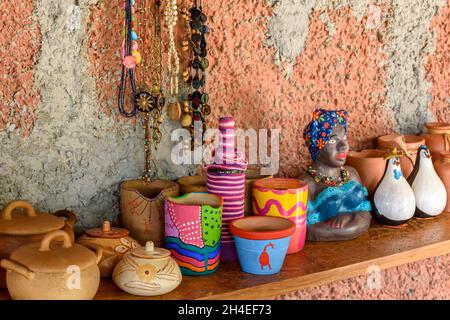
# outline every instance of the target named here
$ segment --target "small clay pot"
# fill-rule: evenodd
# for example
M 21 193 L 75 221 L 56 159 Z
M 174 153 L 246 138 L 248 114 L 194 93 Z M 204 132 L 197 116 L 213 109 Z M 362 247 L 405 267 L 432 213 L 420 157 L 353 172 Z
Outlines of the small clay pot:
M 13 300 L 84 300 L 93 299 L 98 289 L 100 281 L 100 272 L 97 264 L 102 258 L 102 248 L 96 247 L 96 254 L 90 250 L 78 244 L 72 244 L 70 237 L 66 232 L 60 230 L 51 232 L 44 236 L 41 242 L 34 242 L 22 246 L 13 252 L 10 258 L 1 260 L 1 266 L 7 270 L 7 288 Z
M 97 245 L 103 248 L 103 256 L 99 264 L 101 277 L 110 277 L 116 265 L 122 258 L 125 253 L 140 246 L 139 242 L 128 236 L 129 231 L 123 228 L 115 228 L 111 226 L 109 221 L 104 221 L 102 227 L 103 228 L 98 228 L 86 230 L 84 235 L 83 235 L 77 239 L 77 243 L 90 248 L 94 247 Z
M 284 261 L 291 237 L 295 230 L 296 224 L 290 220 L 277 217 L 267 216 L 250 216 L 234 220 L 230 224 L 230 232 L 234 235 L 239 261 L 242 271 L 253 274 L 260 275 L 268 275 L 280 272 Z
M 153 296 L 165 294 L 175 289 L 181 283 L 182 277 L 180 269 L 177 264 L 170 256 L 170 251 L 162 248 L 155 248 L 152 241 L 148 241 L 144 247 L 140 247 L 128 252 L 115 268 L 113 274 L 113 279 L 116 285 L 125 292 L 135 295 L 144 296 Z
M 175 260 L 179 265 L 183 275 L 204 275 L 213 273 L 218 269 L 220 258 L 220 245 L 222 226 L 222 208 L 223 202 L 220 197 L 209 193 L 190 193 L 177 197 L 170 197 L 165 200 L 165 247 L 170 250 Z
M 177 182 L 180 186 L 180 195 L 193 192 L 207 192 L 206 183 L 207 179 L 206 176 L 196 175 L 194 176 L 188 176 L 182 177 L 177 180 Z
M 371 200 L 376 187 L 383 177 L 386 165 L 386 161 L 383 157 L 388 153 L 382 150 L 376 149 L 367 149 L 359 152 L 353 151 L 349 151 L 347 158 L 346 165 L 350 166 L 356 169 L 362 181 L 362 185 L 366 187 L 368 191 L 368 196 Z
M 306 221 L 308 193 L 308 185 L 304 182 L 298 179 L 282 178 L 272 178 L 256 181 L 253 185 L 253 212 L 255 215 L 280 217 L 288 219 L 292 221 L 296 224 L 296 229 L 291 239 L 287 253 L 290 254 L 296 253 L 302 250 L 304 246 L 306 235 Z
M 135 239 L 142 245 L 151 240 L 158 246 L 163 246 L 164 242 L 164 198 L 172 196 L 178 196 L 179 192 L 179 185 L 173 181 L 167 180 L 156 180 L 149 182 L 143 179 L 133 180 L 125 181 L 120 184 L 120 194 L 121 222 L 122 226 L 130 232 L 130 236 Z
M 67 232 L 72 242 L 74 241 L 74 234 L 73 227 L 76 222 L 76 218 L 75 214 L 67 210 L 61 210 L 53 214 L 37 212 L 29 202 L 21 200 L 17 200 L 9 203 L 4 209 L 0 217 L 0 259 L 9 258 L 12 252 L 21 246 L 35 241 L 39 241 L 44 237 L 46 233 L 57 230 L 63 230 Z M 6 271 L 0 268 L 0 288 L 6 288 Z M 24 213 L 17 212 L 20 209 L 25 209 Z M 62 217 L 67 218 L 66 222 Z
M 433 158 L 433 161 L 437 161 L 441 156 L 440 151 L 450 151 L 450 123 L 431 122 L 425 125 L 425 132 L 419 135 L 424 138 Z
M 439 159 L 434 162 L 434 167 L 436 172 L 443 182 L 447 192 L 447 202 L 445 207 L 444 212 L 450 212 L 450 151 L 442 151 L 441 150 Z
M 253 195 L 252 190 L 252 186 L 254 182 L 259 180 L 273 178 L 273 176 L 271 175 L 262 175 L 261 173 L 261 169 L 247 169 L 245 173 L 245 201 L 244 212 L 245 216 L 251 215 L 252 213 L 252 197 Z
M 417 151 L 420 146 L 425 144 L 425 138 L 414 135 L 403 135 L 405 139 L 406 145 L 407 150 L 412 154 L 412 160 L 405 156 L 400 157 L 400 161 L 402 172 L 407 179 L 412 171 L 413 171 L 417 155 Z M 383 136 L 377 138 L 377 148 L 384 151 L 389 152 L 393 148 L 399 149 L 402 147 L 397 144 L 398 143 L 394 140 L 401 135 L 392 134 Z

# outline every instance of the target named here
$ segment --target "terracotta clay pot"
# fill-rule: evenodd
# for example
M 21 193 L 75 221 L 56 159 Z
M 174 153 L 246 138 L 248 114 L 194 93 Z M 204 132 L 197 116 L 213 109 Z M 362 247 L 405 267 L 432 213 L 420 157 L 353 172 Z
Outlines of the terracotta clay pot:
M 408 151 L 412 154 L 412 162 L 408 157 L 404 156 L 400 157 L 400 162 L 402 171 L 405 177 L 408 178 L 414 167 L 418 149 L 420 146 L 425 144 L 425 138 L 413 135 L 403 135 L 405 139 L 406 143 L 406 147 Z M 394 147 L 400 150 L 401 148 L 395 140 L 401 135 L 392 134 L 383 136 L 377 138 L 377 148 L 388 152 Z
M 181 283 L 182 277 L 180 269 L 176 262 L 170 256 L 170 251 L 162 248 L 155 248 L 153 242 L 148 241 L 144 248 L 140 247 L 128 252 L 115 268 L 113 274 L 113 279 L 116 285 L 125 292 L 135 295 L 144 296 L 153 296 L 165 294 L 175 289 Z
M 116 265 L 122 258 L 125 253 L 140 246 L 139 242 L 128 236 L 129 232 L 128 230 L 121 228 L 115 228 L 111 226 L 109 221 L 104 221 L 102 228 L 96 228 L 85 231 L 85 234 L 77 239 L 77 243 L 90 248 L 95 247 L 96 244 L 103 248 L 103 255 L 99 265 L 101 277 L 110 277 Z
M 165 206 L 165 247 L 171 251 L 173 257 L 180 267 L 183 275 L 204 275 L 214 273 L 219 267 L 220 257 L 222 218 L 222 208 L 223 202 L 221 198 L 213 194 L 207 193 L 189 193 L 178 197 L 170 197 L 166 199 Z
M 247 169 L 245 173 L 245 199 L 244 214 L 245 216 L 252 215 L 252 186 L 254 182 L 259 180 L 273 178 L 273 176 L 271 175 L 262 175 L 261 173 L 261 169 Z
M 308 185 L 304 182 L 298 179 L 282 178 L 273 178 L 256 181 L 253 185 L 253 214 L 263 216 L 273 216 L 285 218 L 294 222 L 296 226 L 295 231 L 292 235 L 287 253 L 290 254 L 296 253 L 302 250 L 304 246 L 306 237 L 306 222 L 308 194 Z
M 440 151 L 450 151 L 450 123 L 431 122 L 426 124 L 425 127 L 426 132 L 422 133 L 421 136 L 426 140 L 426 144 L 430 151 L 434 162 L 440 158 Z
M 74 234 L 73 227 L 76 222 L 76 217 L 74 213 L 66 210 L 61 210 L 52 215 L 48 213 L 37 212 L 30 203 L 22 200 L 17 200 L 9 203 L 4 209 L 0 217 L 0 259 L 9 258 L 12 252 L 23 245 L 35 241 L 40 241 L 46 233 L 57 230 L 63 230 L 67 232 L 72 242 L 74 241 Z M 6 288 L 6 271 L 0 268 L 0 287 Z M 21 210 L 25 210 L 25 212 L 18 212 Z M 67 220 L 62 219 L 64 216 Z
M 198 175 L 194 176 L 187 176 L 179 178 L 177 181 L 180 187 L 180 195 L 193 192 L 207 192 L 206 183 L 207 179 L 206 176 L 203 176 Z
M 100 260 L 102 255 L 102 249 L 97 247 L 96 254 L 83 246 L 72 243 L 68 234 L 63 231 L 53 231 L 44 236 L 41 242 L 35 242 L 22 246 L 12 253 L 10 259 L 1 260 L 1 266 L 7 270 L 7 286 L 12 299 L 19 300 L 82 300 L 93 299 L 98 289 L 100 281 L 100 272 L 97 264 Z M 64 241 L 55 242 L 56 239 Z
M 121 222 L 122 226 L 130 232 L 130 236 L 135 239 L 142 245 L 151 240 L 158 246 L 164 246 L 164 201 L 166 197 L 174 196 L 178 196 L 179 192 L 179 185 L 173 181 L 167 180 L 155 180 L 150 182 L 141 179 L 125 181 L 120 184 L 120 194 Z
M 447 202 L 445 207 L 444 212 L 450 212 L 450 151 L 442 151 L 441 150 L 439 159 L 434 162 L 434 167 L 436 172 L 443 182 L 447 192 Z
M 374 191 L 376 187 L 383 177 L 386 165 L 386 161 L 384 157 L 387 153 L 386 151 L 375 149 L 367 149 L 359 152 L 354 151 L 350 151 L 346 161 L 346 165 L 350 166 L 356 169 L 362 181 L 362 185 L 366 187 L 368 191 L 369 195 L 369 199 L 372 199 Z

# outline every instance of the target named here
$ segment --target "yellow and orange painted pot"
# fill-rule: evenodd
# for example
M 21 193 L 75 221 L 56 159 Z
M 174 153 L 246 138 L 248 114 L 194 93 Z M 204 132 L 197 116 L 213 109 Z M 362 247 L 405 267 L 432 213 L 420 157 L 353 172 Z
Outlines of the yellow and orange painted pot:
M 290 254 L 298 252 L 302 250 L 304 246 L 306 235 L 306 221 L 308 193 L 308 187 L 305 182 L 297 179 L 287 178 L 272 178 L 257 181 L 253 183 L 253 189 L 252 208 L 253 214 L 263 216 L 273 216 L 286 218 L 296 223 L 296 230 L 292 236 L 287 253 Z

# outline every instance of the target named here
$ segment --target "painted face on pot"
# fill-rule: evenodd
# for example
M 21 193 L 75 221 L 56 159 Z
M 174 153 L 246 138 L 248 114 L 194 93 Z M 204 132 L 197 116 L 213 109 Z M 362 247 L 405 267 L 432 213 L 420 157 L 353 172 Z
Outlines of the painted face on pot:
M 322 148 L 316 161 L 331 167 L 340 167 L 344 165 L 346 161 L 347 156 L 349 149 L 347 138 L 347 133 L 344 127 L 338 124 L 333 130 L 328 140 L 323 148 Z

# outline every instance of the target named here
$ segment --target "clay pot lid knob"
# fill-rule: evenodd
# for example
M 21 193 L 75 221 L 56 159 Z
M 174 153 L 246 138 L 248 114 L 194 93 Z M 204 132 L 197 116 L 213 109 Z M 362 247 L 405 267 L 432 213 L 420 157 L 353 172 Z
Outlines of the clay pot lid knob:
M 151 241 L 147 241 L 145 247 L 145 251 L 149 253 L 155 252 L 154 251 L 154 243 Z
M 111 226 L 110 221 L 106 220 L 104 222 L 103 220 L 102 231 L 106 233 L 112 232 L 111 231 Z

